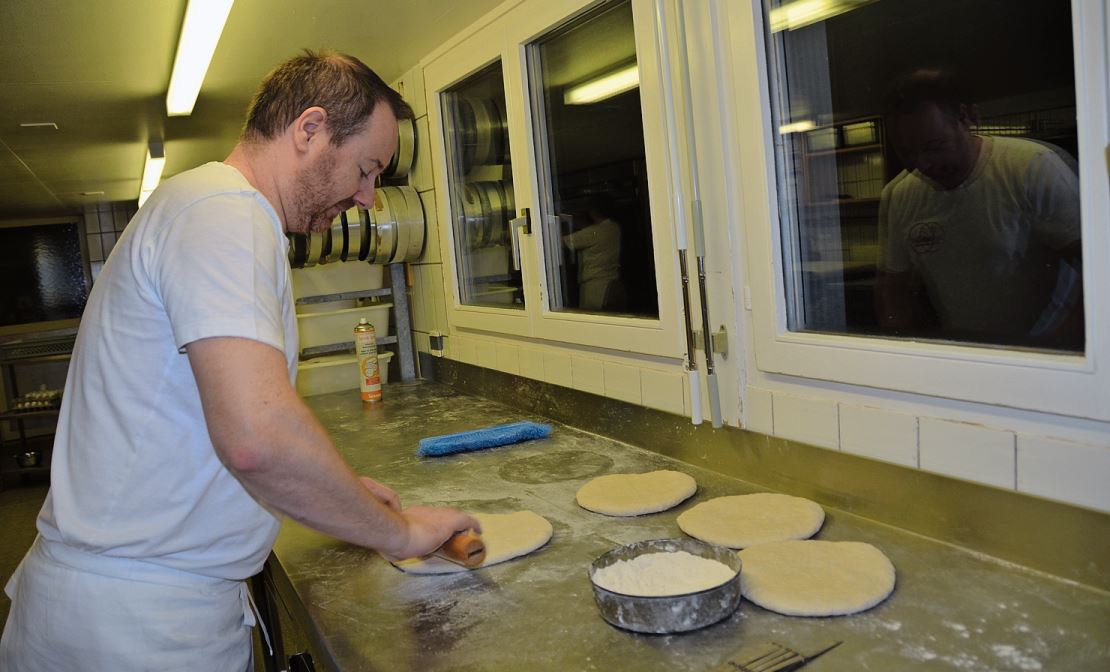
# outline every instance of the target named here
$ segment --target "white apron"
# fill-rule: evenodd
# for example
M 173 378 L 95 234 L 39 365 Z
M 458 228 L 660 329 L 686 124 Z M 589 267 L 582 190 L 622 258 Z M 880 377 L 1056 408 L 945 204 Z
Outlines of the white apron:
M 103 671 L 123 672 L 189 670 L 252 671 L 251 628 L 256 622 L 244 582 L 216 579 L 165 568 L 145 562 L 100 556 L 48 541 L 38 538 L 4 589 L 13 604 L 0 644 L 0 669 L 6 672 Z

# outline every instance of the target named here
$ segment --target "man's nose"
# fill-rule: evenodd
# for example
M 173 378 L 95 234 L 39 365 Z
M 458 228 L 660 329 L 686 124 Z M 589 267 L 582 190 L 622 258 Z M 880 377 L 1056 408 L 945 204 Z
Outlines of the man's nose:
M 368 210 L 373 206 L 375 195 L 375 184 L 371 181 L 367 187 L 361 189 L 353 195 L 353 200 L 361 207 Z

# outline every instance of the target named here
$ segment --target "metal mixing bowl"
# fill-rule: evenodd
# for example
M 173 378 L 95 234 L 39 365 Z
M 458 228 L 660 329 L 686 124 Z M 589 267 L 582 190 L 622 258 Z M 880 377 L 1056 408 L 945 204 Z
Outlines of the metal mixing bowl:
M 741 602 L 740 581 L 741 561 L 738 555 L 730 549 L 687 538 L 643 541 L 617 548 L 602 555 L 591 564 L 588 572 L 596 601 L 602 616 L 611 625 L 636 632 L 659 634 L 690 631 L 716 623 L 732 614 Z M 643 554 L 682 551 L 720 562 L 735 570 L 733 578 L 718 586 L 698 592 L 669 596 L 634 596 L 613 592 L 594 584 L 594 575 L 598 570 L 623 560 L 630 560 Z

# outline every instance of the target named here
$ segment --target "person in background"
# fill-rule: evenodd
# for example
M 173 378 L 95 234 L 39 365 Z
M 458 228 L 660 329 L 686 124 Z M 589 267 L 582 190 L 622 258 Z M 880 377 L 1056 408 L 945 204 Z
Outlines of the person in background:
M 623 311 L 626 303 L 626 293 L 621 277 L 620 255 L 621 251 L 621 228 L 611 217 L 608 201 L 598 194 L 590 197 L 586 213 L 587 225 L 562 237 L 564 246 L 578 254 L 578 276 L 579 290 L 577 307 L 582 310 L 599 311 Z
M 397 148 L 397 118 L 411 117 L 411 109 L 366 65 L 347 54 L 306 52 L 280 65 L 264 79 L 250 106 L 241 139 L 224 162 L 212 162 L 166 180 L 135 215 L 102 270 L 84 311 L 68 375 L 54 448 L 50 490 L 37 522 L 39 536 L 5 589 L 13 602 L 0 647 L 0 668 L 8 672 L 55 670 L 251 670 L 253 615 L 243 580 L 259 572 L 275 540 L 281 516 L 395 559 L 428 554 L 457 531 L 478 527 L 475 519 L 455 509 L 401 505 L 397 492 L 351 470 L 294 388 L 298 343 L 285 233 L 324 230 L 340 212 L 355 204 L 372 206 L 375 180 Z
M 974 134 L 978 113 L 950 73 L 937 69 L 919 69 L 899 78 L 889 90 L 885 106 L 886 136 L 906 168 L 882 190 L 879 217 L 880 256 L 876 289 L 876 309 L 880 326 L 899 335 L 934 337 L 980 343 L 1082 350 L 1084 342 L 1078 176 L 1057 147 L 1027 139 Z

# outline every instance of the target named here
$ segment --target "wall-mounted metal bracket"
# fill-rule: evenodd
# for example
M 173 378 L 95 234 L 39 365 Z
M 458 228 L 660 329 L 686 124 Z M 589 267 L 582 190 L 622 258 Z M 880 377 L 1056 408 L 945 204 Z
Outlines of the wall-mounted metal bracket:
M 712 341 L 713 353 L 721 356 L 727 358 L 728 354 L 728 340 L 726 328 L 722 325 L 718 330 L 712 334 Z M 704 350 L 705 346 L 705 340 L 702 331 L 695 331 L 694 335 L 696 347 Z

